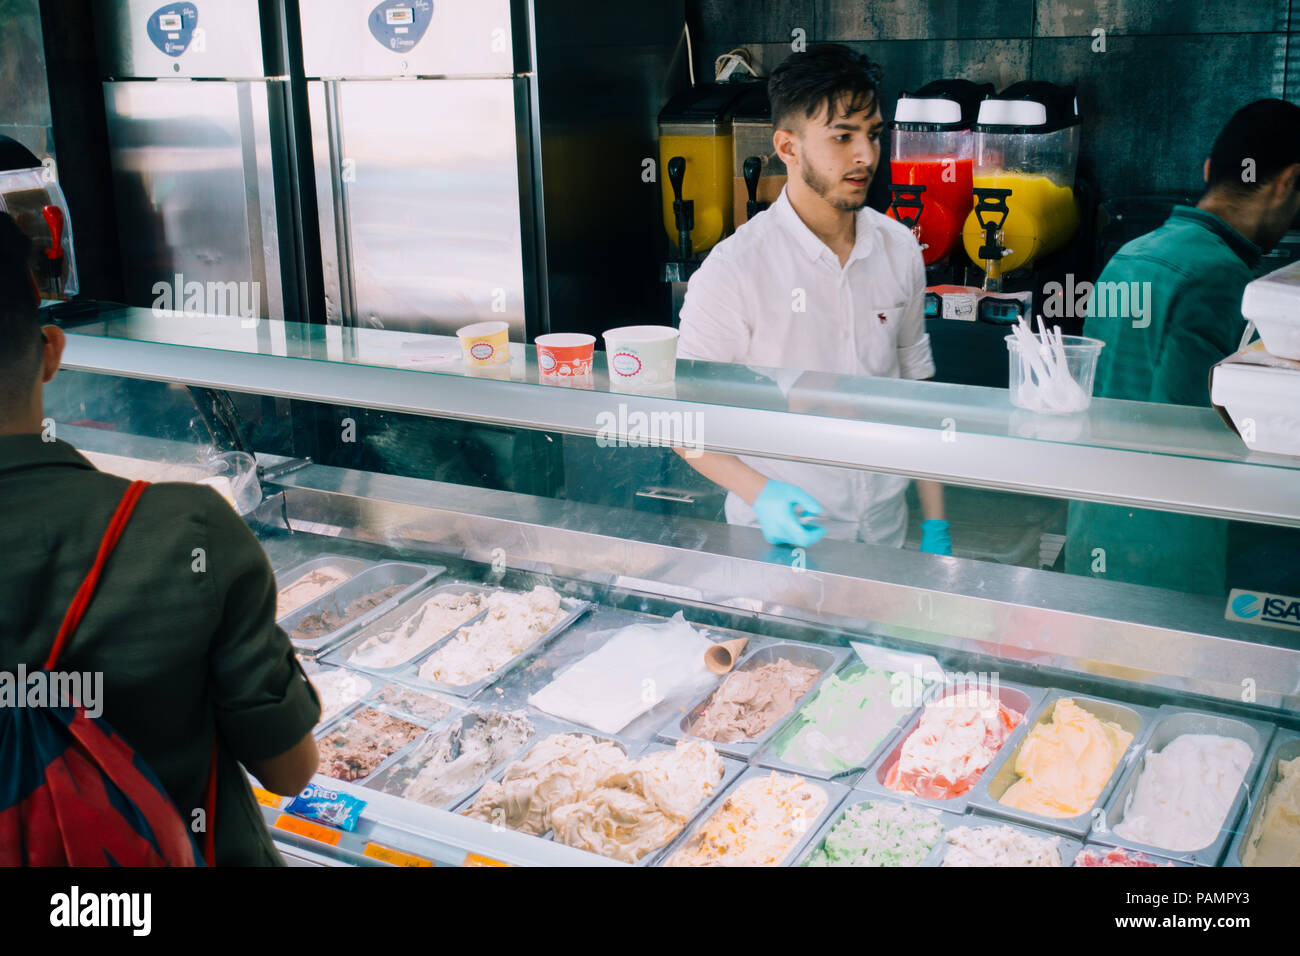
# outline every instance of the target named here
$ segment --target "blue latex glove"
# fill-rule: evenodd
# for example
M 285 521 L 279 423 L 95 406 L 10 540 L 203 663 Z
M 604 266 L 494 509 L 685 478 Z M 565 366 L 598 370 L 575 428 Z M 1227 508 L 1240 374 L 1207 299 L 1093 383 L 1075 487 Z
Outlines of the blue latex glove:
M 826 533 L 826 528 L 802 523 L 796 516 L 795 507 L 800 507 L 810 515 L 822 514 L 822 506 L 799 487 L 770 479 L 764 486 L 753 505 L 761 529 L 767 541 L 773 544 L 806 547 L 819 541 Z
M 949 532 L 950 524 L 946 521 L 935 519 L 928 519 L 921 523 L 922 536 L 919 550 L 924 553 L 928 553 L 949 556 L 953 555 L 951 540 Z

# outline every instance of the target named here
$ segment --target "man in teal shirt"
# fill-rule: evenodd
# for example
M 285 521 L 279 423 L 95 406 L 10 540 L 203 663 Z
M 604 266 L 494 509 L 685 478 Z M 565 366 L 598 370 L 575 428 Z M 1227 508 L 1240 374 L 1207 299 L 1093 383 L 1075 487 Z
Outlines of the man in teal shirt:
M 1219 134 L 1203 170 L 1207 189 L 1195 207 L 1177 206 L 1163 226 L 1123 246 L 1106 265 L 1091 296 L 1084 334 L 1104 340 L 1094 394 L 1107 398 L 1209 407 L 1209 368 L 1237 350 L 1246 325 L 1241 310 L 1242 295 L 1263 255 L 1279 242 L 1300 210 L 1300 106 L 1269 98 L 1241 108 Z M 1229 527 L 1226 521 L 1078 501 L 1070 505 L 1065 560 L 1067 572 L 1212 595 L 1224 594 Z M 1109 282 L 1139 293 L 1127 300 L 1147 303 L 1142 315 L 1132 308 L 1112 315 L 1122 297 L 1103 294 Z

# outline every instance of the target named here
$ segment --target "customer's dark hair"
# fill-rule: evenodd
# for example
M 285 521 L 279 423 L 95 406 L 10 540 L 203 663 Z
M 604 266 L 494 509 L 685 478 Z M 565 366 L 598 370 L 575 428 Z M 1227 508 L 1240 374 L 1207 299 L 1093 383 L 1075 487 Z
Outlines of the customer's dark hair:
M 1278 99 L 1262 99 L 1244 106 L 1234 114 L 1216 138 L 1211 152 L 1207 189 L 1225 188 L 1240 195 L 1248 194 L 1273 179 L 1288 166 L 1300 163 L 1300 106 Z M 1248 166 L 1253 166 L 1253 178 L 1249 181 L 1242 179 Z
M 39 306 L 28 263 L 31 242 L 8 214 L 0 213 L 0 410 L 10 410 L 19 406 L 30 395 L 40 361 L 40 331 Z
M 846 114 L 870 109 L 878 98 L 878 88 L 883 76 L 883 69 L 868 57 L 840 44 L 819 44 L 790 56 L 773 71 L 767 83 L 774 129 L 793 129 L 795 124 L 838 109 Z

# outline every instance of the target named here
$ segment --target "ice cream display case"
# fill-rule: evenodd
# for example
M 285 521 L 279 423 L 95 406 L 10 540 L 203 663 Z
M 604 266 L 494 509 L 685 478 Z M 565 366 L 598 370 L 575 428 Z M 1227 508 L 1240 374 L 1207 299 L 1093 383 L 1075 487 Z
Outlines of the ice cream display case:
M 69 331 L 65 367 L 46 392 L 55 431 L 108 471 L 194 481 L 215 453 L 245 452 L 257 459 L 257 502 L 244 513 L 277 573 L 282 626 L 319 616 L 327 630 L 299 641 L 299 654 L 322 699 L 320 772 L 296 799 L 254 792 L 288 862 L 327 865 L 1070 865 L 1075 861 L 1200 866 L 1294 858 L 1294 740 L 1300 730 L 1300 645 L 1294 631 L 1230 615 L 1223 600 L 1056 572 L 826 539 L 803 552 L 769 546 L 755 529 L 494 487 L 491 482 L 392 472 L 353 449 L 372 412 L 540 433 L 544 444 L 646 442 L 649 423 L 695 422 L 691 430 L 658 433 L 660 444 L 882 471 L 970 486 L 1300 528 L 1296 461 L 1244 450 L 1211 410 L 1097 400 L 1071 431 L 1012 407 L 1001 390 L 868 378 L 757 379 L 746 367 L 680 362 L 674 387 L 653 394 L 611 393 L 601 352 L 590 389 L 540 384 L 533 347 L 515 348 L 505 378 L 464 375 L 453 340 L 382 330 L 156 318 L 146 310 L 109 308 Z M 1205 792 L 1186 796 L 1176 782 L 1201 768 Z M 705 662 L 718 643 L 735 665 L 721 674 Z M 1087 752 L 1077 768 L 1058 754 Z

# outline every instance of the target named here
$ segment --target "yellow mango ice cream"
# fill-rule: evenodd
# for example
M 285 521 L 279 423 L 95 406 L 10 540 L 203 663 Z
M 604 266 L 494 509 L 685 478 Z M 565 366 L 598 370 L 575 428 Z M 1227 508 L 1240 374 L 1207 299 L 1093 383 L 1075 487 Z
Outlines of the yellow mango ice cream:
M 1028 734 L 1016 759 L 1014 768 L 1019 778 L 1000 798 L 1002 805 L 1039 815 L 1058 818 L 1076 816 L 1090 810 L 1134 736 L 1115 723 L 1101 720 L 1067 697 L 1056 701 L 1050 721 L 1036 724 Z

